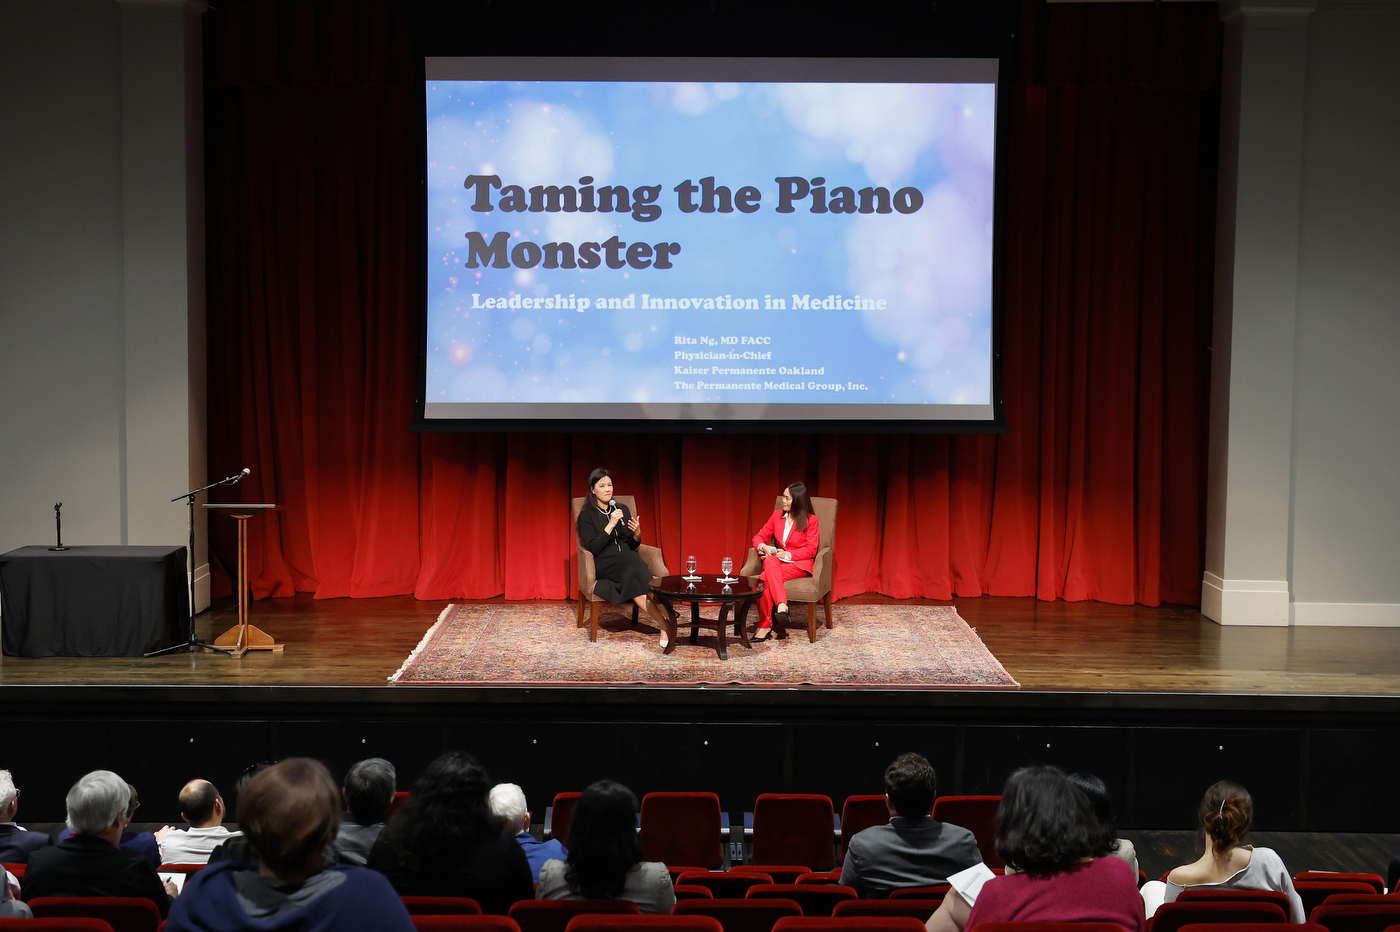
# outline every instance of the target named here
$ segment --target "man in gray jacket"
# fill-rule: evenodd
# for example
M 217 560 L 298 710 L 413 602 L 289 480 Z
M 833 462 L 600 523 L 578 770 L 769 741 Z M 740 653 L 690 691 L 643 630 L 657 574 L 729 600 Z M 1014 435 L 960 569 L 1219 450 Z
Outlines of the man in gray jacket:
M 931 813 L 936 793 L 936 772 L 922 755 L 909 753 L 900 756 L 886 769 L 884 777 L 887 807 L 891 817 L 887 824 L 870 827 L 858 833 L 850 840 L 842 869 L 840 884 L 857 888 L 863 898 L 887 898 L 891 890 L 945 883 L 948 876 L 983 861 L 974 836 L 965 828 L 932 820 Z

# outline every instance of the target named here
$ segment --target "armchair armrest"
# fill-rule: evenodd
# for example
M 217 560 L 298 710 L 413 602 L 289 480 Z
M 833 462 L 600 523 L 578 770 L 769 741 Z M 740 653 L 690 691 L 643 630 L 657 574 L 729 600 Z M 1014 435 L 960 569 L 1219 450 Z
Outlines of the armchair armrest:
M 655 579 L 670 575 L 664 562 L 662 551 L 656 547 L 648 545 L 640 545 L 637 552 L 640 554 Z
M 823 595 L 831 589 L 831 577 L 832 555 L 830 547 L 820 549 L 814 560 L 812 577 L 816 583 L 818 594 Z
M 583 547 L 578 547 L 578 559 L 579 595 L 583 600 L 591 599 L 596 582 L 596 572 L 594 555 Z
M 761 573 L 762 565 L 755 548 L 750 547 L 743 568 L 739 571 L 739 576 L 757 578 Z

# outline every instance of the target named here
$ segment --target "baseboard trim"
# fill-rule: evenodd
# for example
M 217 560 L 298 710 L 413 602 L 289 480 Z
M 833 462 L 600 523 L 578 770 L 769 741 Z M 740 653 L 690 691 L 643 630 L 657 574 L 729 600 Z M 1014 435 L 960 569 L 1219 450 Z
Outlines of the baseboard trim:
M 1295 602 L 1292 606 L 1292 624 L 1298 626 L 1379 627 L 1400 627 L 1400 603 L 1349 603 Z
M 1291 619 L 1288 582 L 1284 580 L 1246 580 L 1224 579 L 1210 572 L 1204 572 L 1202 586 L 1202 614 L 1221 625 L 1272 626 L 1288 626 Z

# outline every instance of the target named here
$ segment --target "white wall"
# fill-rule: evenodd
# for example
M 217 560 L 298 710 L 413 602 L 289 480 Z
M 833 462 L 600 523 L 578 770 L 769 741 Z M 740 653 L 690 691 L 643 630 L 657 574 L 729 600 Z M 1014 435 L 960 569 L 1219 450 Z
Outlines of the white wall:
M 1202 610 L 1222 624 L 1400 624 L 1400 487 L 1400 412 L 1396 359 L 1400 349 L 1400 70 L 1394 51 L 1400 41 L 1400 1 L 1229 0 L 1221 4 L 1228 34 L 1223 84 L 1221 175 L 1206 566 Z
M 204 481 L 202 140 L 199 8 L 179 0 L 5 0 L 0 3 L 0 551 L 53 539 L 53 502 L 64 501 L 65 543 L 184 544 L 186 512 L 169 498 Z M 202 534 L 196 562 L 204 563 Z

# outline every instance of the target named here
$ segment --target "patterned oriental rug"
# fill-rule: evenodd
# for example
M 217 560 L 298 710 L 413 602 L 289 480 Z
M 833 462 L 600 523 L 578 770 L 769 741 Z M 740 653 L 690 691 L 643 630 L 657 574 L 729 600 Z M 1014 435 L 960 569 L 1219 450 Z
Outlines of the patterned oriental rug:
M 597 643 L 588 641 L 588 629 L 575 627 L 574 608 L 559 605 L 497 604 L 450 605 L 389 682 L 404 685 L 731 685 L 781 687 L 804 685 L 844 688 L 1018 688 L 1017 684 L 953 607 L 918 605 L 858 605 L 833 607 L 833 629 L 818 628 L 817 643 L 809 643 L 805 628 L 792 628 L 787 639 L 754 642 L 751 651 L 730 638 L 727 661 L 718 659 L 714 631 L 702 631 L 698 645 L 689 644 L 689 627 L 682 626 L 678 648 L 668 657 L 660 652 L 656 628 L 631 622 L 620 610 L 604 608 Z

